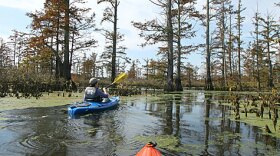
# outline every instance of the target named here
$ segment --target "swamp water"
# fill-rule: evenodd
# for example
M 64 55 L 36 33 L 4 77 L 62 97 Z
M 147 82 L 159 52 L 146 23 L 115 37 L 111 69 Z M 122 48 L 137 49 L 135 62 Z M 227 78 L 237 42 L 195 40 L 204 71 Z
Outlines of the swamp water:
M 186 91 L 181 93 L 171 94 L 162 94 L 155 96 L 145 96 L 121 97 L 120 105 L 116 109 L 78 117 L 75 119 L 68 118 L 67 111 L 67 105 L 63 106 L 40 108 L 32 108 L 2 111 L 0 113 L 0 155 L 6 156 L 10 155 L 14 156 L 31 155 L 72 156 L 130 156 L 134 155 L 149 141 L 157 142 L 157 148 L 164 156 L 205 155 L 242 155 L 246 156 L 255 155 L 280 155 L 280 140 L 263 134 L 261 129 L 239 122 L 232 121 L 228 119 L 229 115 L 228 107 L 212 103 L 212 101 L 225 98 L 224 96 L 213 93 L 205 93 L 202 91 Z

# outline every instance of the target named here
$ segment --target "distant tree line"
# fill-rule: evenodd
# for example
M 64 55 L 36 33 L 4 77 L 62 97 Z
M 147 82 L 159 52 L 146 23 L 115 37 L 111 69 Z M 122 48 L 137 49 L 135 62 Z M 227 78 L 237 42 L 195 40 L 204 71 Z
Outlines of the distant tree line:
M 14 30 L 8 41 L 0 40 L 0 60 L 1 92 L 11 89 L 17 90 L 14 84 L 24 83 L 28 86 L 34 84 L 47 87 L 38 90 L 47 90 L 48 86 L 53 90 L 58 90 L 87 85 L 89 77 L 102 77 L 112 82 L 119 73 L 128 70 L 129 80 L 140 87 L 162 88 L 167 91 L 182 91 L 184 87 L 203 87 L 208 90 L 257 90 L 270 89 L 274 87 L 279 87 L 280 72 L 279 64 L 280 58 L 279 51 L 280 25 L 272 14 L 261 15 L 257 10 L 251 22 L 255 29 L 250 32 L 252 38 L 248 44 L 244 38 L 242 29 L 245 18 L 243 12 L 246 8 L 242 7 L 242 0 L 238 0 L 236 5 L 230 0 L 207 0 L 203 10 L 199 11 L 196 0 L 150 0 L 151 4 L 161 8 L 162 12 L 154 19 L 144 22 L 132 21 L 132 25 L 140 30 L 140 36 L 146 40 L 140 46 L 159 45 L 156 59 L 144 59 L 145 64 L 141 64 L 139 59 L 133 60 L 126 56 L 126 47 L 120 43 L 124 40 L 124 35 L 118 32 L 118 7 L 121 1 L 117 0 L 98 0 L 98 4 L 103 3 L 107 5 L 103 13 L 102 23 L 112 23 L 112 29 L 109 30 L 95 24 L 95 14 L 91 8 L 82 8 L 80 4 L 87 3 L 83 0 L 64 0 L 60 1 L 54 0 L 46 0 L 43 10 L 27 13 L 33 22 L 29 25 L 31 32 L 21 32 Z M 190 53 L 201 51 L 205 57 L 205 67 L 202 74 L 198 74 L 199 68 L 183 61 L 190 58 Z M 106 45 L 99 56 L 95 50 L 97 42 L 94 36 L 97 33 L 103 33 Z M 194 45 L 192 41 L 197 35 L 204 35 L 205 41 Z M 198 31 L 201 26 L 205 28 L 205 32 Z M 85 55 L 90 50 L 91 56 Z M 279 3 L 274 5 L 280 7 Z

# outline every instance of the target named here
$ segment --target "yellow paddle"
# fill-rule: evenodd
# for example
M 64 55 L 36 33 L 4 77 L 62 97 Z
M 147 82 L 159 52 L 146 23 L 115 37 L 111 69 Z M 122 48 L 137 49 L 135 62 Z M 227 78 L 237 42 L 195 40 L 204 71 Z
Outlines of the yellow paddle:
M 128 75 L 126 73 L 122 73 L 120 74 L 114 79 L 113 83 L 109 85 L 106 87 L 104 88 L 107 88 L 113 85 L 121 82 L 125 79 L 126 79 Z

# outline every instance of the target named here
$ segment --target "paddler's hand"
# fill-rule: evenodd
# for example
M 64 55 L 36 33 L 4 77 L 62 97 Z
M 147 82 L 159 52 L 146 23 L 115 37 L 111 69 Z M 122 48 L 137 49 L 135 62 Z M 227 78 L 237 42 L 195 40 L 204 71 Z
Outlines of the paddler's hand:
M 102 88 L 103 92 L 108 95 L 108 98 L 110 96 L 107 92 L 106 88 Z
M 106 88 L 102 88 L 103 92 L 106 94 L 108 94 Z

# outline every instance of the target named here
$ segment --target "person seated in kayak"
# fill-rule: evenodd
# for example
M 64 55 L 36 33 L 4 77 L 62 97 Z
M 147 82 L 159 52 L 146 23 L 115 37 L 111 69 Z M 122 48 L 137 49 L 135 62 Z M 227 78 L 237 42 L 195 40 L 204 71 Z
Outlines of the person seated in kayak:
M 86 87 L 84 97 L 84 101 L 89 101 L 102 102 L 103 99 L 108 99 L 109 95 L 107 92 L 106 88 L 102 88 L 103 92 L 99 89 L 99 83 L 98 85 L 99 79 L 95 78 L 91 78 L 89 81 L 89 87 Z

